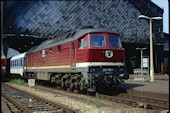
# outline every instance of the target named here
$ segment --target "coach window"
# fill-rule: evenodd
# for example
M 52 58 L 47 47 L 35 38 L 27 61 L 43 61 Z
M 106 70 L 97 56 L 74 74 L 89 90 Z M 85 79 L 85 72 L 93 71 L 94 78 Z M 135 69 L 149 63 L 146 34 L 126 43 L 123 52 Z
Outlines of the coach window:
M 50 56 L 52 53 L 52 48 L 50 48 Z
M 58 53 L 62 52 L 61 51 L 61 46 L 58 46 Z
M 22 65 L 22 58 L 21 60 L 21 67 Z
M 72 45 L 72 49 L 75 50 L 75 43 L 73 41 Z
M 48 55 L 48 49 L 46 49 L 46 55 Z

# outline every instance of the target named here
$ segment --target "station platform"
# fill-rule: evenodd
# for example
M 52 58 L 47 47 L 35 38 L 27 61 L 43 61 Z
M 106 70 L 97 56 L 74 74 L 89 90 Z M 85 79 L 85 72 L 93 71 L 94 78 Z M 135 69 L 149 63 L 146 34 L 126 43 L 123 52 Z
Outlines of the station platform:
M 149 97 L 159 99 L 165 100 L 169 100 L 169 75 L 156 75 L 155 78 L 154 82 L 146 81 L 148 82 L 140 81 L 135 81 L 133 78 L 134 75 L 130 75 L 130 79 L 126 80 L 125 81 L 123 85 L 123 88 L 125 88 L 127 93 L 134 95 Z

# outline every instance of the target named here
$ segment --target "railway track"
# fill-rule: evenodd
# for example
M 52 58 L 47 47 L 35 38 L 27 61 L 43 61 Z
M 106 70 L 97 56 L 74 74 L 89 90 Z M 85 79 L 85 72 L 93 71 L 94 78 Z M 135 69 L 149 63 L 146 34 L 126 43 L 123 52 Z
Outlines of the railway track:
M 43 112 L 48 112 L 67 113 L 78 113 L 78 111 L 73 109 L 69 108 L 66 107 L 52 102 L 44 99 L 25 92 L 11 87 L 3 84 L 1 82 L 1 95 L 6 98 L 5 99 L 9 101 L 8 103 L 8 107 L 9 105 L 12 112 L 23 113 L 30 113 L 34 112 L 34 113 L 38 112 L 39 113 Z
M 129 105 L 133 107 L 137 107 L 147 109 L 157 110 L 161 111 L 164 110 L 168 110 L 169 108 L 169 101 L 162 100 L 150 98 L 138 96 L 136 96 L 124 93 L 120 93 L 119 95 L 115 96 L 111 96 L 100 94 L 99 95 L 99 99 L 103 99 L 119 103 L 123 103 Z M 55 88 L 48 87 L 44 86 L 47 87 L 44 89 L 48 88 L 49 89 L 53 89 L 50 91 L 54 91 Z M 59 87 L 58 89 L 60 89 Z M 92 96 L 91 94 L 90 96 Z
M 99 96 L 99 100 L 102 99 L 110 101 L 116 103 L 120 103 L 132 106 L 133 107 L 137 107 L 147 109 L 159 111 L 169 110 L 169 101 L 167 101 L 155 99 L 148 98 L 144 97 L 140 97 L 131 95 L 124 93 L 120 93 L 119 95 L 115 96 L 110 96 L 101 94 L 97 95 Z M 55 89 L 57 88 L 55 87 L 56 88 L 52 87 L 54 88 L 48 86 L 44 86 L 40 85 L 42 86 L 37 85 L 36 88 L 40 90 L 41 89 L 47 91 L 47 92 L 56 93 Z M 73 112 L 78 112 L 73 110 L 71 112 L 68 110 L 67 110 L 68 108 L 64 111 L 61 110 L 61 113 L 63 112 L 67 112 L 69 111 L 70 113 Z M 64 93 L 64 95 L 67 95 L 67 93 Z M 80 98 L 76 96 L 75 96 L 75 98 Z M 31 102 L 33 100 L 32 98 Z M 2 93 L 2 88 L 1 91 Z M 39 99 L 42 100 L 44 99 Z M 91 96 L 93 96 L 92 94 Z M 29 101 L 28 99 L 27 101 Z M 14 105 L 16 105 L 15 103 Z M 81 98 L 82 100 L 82 97 Z
M 105 99 L 116 102 L 123 103 L 129 105 L 133 107 L 138 107 L 147 109 L 160 110 L 158 111 L 164 110 L 168 110 L 169 108 L 169 101 L 167 101 L 155 99 L 144 97 L 135 96 L 124 93 L 121 93 L 117 96 L 111 96 L 100 94 L 99 93 L 99 98 L 104 99 Z

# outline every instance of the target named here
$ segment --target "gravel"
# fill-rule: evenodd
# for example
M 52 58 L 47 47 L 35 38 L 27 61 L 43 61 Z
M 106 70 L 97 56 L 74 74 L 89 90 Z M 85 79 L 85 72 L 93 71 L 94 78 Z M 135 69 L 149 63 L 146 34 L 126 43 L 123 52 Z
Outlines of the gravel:
M 8 83 L 5 83 L 11 86 L 19 89 L 30 93 L 41 97 L 54 102 L 58 104 L 64 105 L 65 106 L 69 108 L 71 108 L 77 110 L 81 113 L 156 113 L 152 110 L 147 110 L 139 108 L 134 108 L 130 107 L 127 105 L 115 103 L 105 100 L 99 99 L 98 102 L 97 102 L 95 97 L 86 96 L 79 94 L 72 94 L 68 92 L 67 94 L 63 94 L 67 92 L 62 93 L 62 91 L 59 91 L 59 93 L 56 93 L 45 90 L 42 90 L 38 88 L 34 87 L 29 87 L 25 85 L 20 85 Z M 76 97 L 78 98 L 75 98 Z

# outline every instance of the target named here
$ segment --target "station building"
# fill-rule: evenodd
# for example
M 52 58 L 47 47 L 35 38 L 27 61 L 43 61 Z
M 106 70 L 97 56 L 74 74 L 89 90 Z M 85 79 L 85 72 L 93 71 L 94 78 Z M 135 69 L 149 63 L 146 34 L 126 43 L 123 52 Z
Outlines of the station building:
M 135 48 L 142 48 L 146 47 L 147 49 L 143 51 L 143 55 L 149 57 L 150 49 L 149 43 L 150 41 L 150 27 L 149 20 L 143 19 L 138 18 L 139 15 L 145 15 L 151 17 L 163 17 L 163 9 L 159 7 L 149 0 L 56 0 L 54 1 L 4 1 L 3 4 L 3 26 L 4 42 L 8 43 L 10 42 L 9 38 L 12 37 L 11 40 L 20 39 L 28 40 L 33 40 L 35 44 L 36 42 L 35 38 L 44 40 L 48 39 L 52 39 L 63 34 L 68 31 L 80 28 L 84 26 L 92 26 L 95 28 L 101 28 L 108 29 L 120 34 L 122 43 L 125 50 L 125 58 L 127 69 L 129 73 L 133 73 L 133 69 L 140 68 L 140 51 Z M 165 42 L 169 45 L 167 42 L 168 39 L 166 38 L 168 34 L 163 33 L 163 20 L 155 20 L 152 27 L 153 33 L 154 61 L 154 68 L 156 73 L 166 73 L 169 71 L 165 70 L 169 68 L 168 64 L 163 62 L 170 60 L 165 53 L 169 52 L 169 48 L 165 46 Z M 30 42 L 26 45 L 30 47 L 26 48 L 19 49 L 18 45 L 24 46 L 22 41 L 16 41 L 16 44 L 8 44 L 9 47 L 17 49 L 21 52 L 26 52 L 31 46 Z M 23 38 L 25 37 L 31 37 L 29 38 Z M 8 35 L 13 34 L 15 35 Z M 166 56 L 166 58 L 163 57 Z

